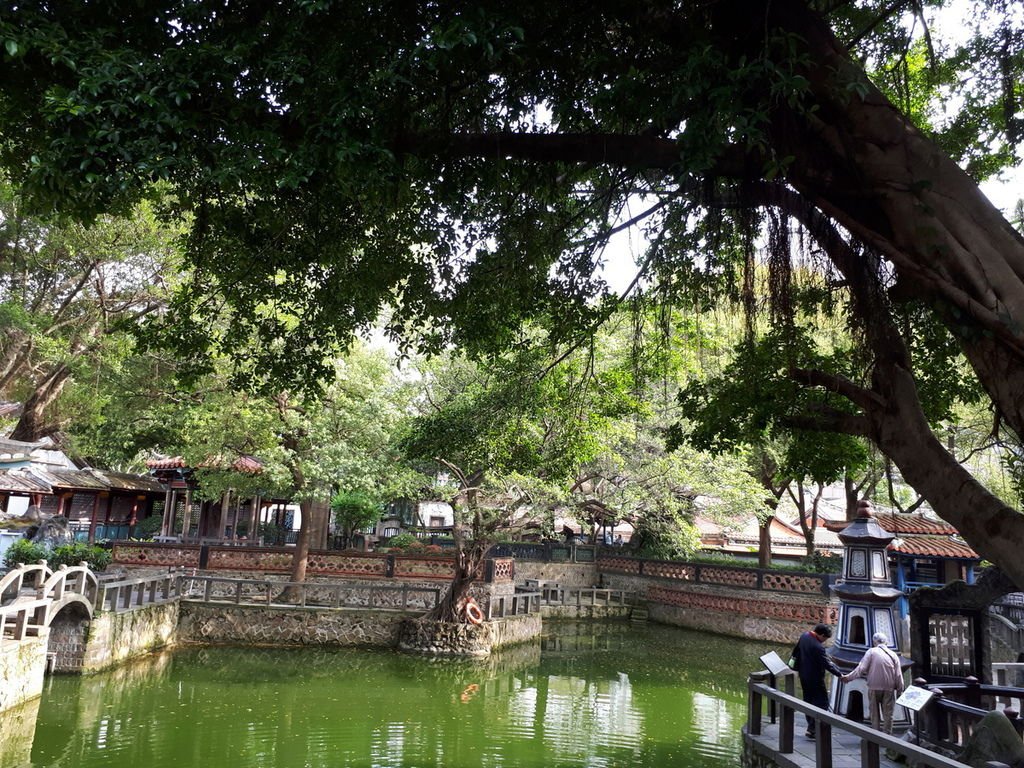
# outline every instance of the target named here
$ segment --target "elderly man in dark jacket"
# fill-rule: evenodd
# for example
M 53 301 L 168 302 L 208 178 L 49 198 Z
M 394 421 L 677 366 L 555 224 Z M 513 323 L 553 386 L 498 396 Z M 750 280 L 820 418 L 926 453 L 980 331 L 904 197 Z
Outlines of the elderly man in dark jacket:
M 793 652 L 794 666 L 799 675 L 804 701 L 827 710 L 828 706 L 828 695 L 825 685 L 825 672 L 828 671 L 837 677 L 843 675 L 826 651 L 824 643 L 832 634 L 831 628 L 826 624 L 817 624 L 814 629 L 804 633 L 800 638 Z M 815 739 L 815 720 L 808 715 L 806 738 Z

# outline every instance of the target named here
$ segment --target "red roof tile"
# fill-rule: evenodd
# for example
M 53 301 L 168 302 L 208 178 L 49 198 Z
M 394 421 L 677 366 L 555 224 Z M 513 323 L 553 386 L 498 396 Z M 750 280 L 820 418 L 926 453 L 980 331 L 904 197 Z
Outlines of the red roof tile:
M 242 455 L 235 459 L 230 465 L 230 469 L 241 473 L 258 474 L 263 471 L 263 463 L 255 457 Z M 167 458 L 146 460 L 146 465 L 150 470 L 183 469 L 189 466 L 181 456 Z M 204 468 L 222 468 L 224 461 L 222 456 L 210 456 L 197 466 Z
M 150 469 L 172 469 L 185 468 L 187 465 L 181 456 L 158 459 L 151 459 L 146 461 L 146 467 Z
M 976 559 L 981 559 L 967 544 L 960 539 L 941 535 L 915 535 L 911 534 L 897 539 L 897 543 L 890 546 L 891 550 L 904 554 L 916 556 Z
M 930 519 L 918 513 L 876 513 L 874 517 L 878 524 L 887 532 L 897 534 L 953 535 L 958 532 L 955 528 L 942 520 Z M 848 521 L 828 521 L 827 528 L 839 532 L 851 523 Z

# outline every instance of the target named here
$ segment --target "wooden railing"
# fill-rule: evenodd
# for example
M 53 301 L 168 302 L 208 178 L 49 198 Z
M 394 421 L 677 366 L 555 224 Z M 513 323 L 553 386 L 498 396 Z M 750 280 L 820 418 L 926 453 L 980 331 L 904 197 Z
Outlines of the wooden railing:
M 752 674 L 748 682 L 748 710 L 746 738 L 755 740 L 781 755 L 791 755 L 794 751 L 794 732 L 797 712 L 808 715 L 816 721 L 815 768 L 832 768 L 836 762 L 849 764 L 849 760 L 837 760 L 833 748 L 833 730 L 841 731 L 855 736 L 859 743 L 859 748 L 853 758 L 858 759 L 862 768 L 879 768 L 881 751 L 894 752 L 905 757 L 910 764 L 932 768 L 964 768 L 962 763 L 856 722 L 806 703 L 791 694 L 776 689 L 767 684 L 768 672 Z M 764 735 L 765 702 L 777 715 L 777 741 L 769 746 Z
M 1019 734 L 1024 733 L 1024 722 L 1021 718 L 1019 706 L 1024 702 L 1024 688 L 1009 686 L 981 684 L 976 678 L 968 677 L 961 683 L 926 684 L 922 679 L 915 680 L 915 684 L 926 687 L 935 694 L 921 714 L 922 734 L 930 742 L 952 749 L 962 748 L 970 738 L 981 719 L 1002 702 L 1011 704 L 1002 710 Z
M 124 612 L 154 604 L 164 603 L 176 600 L 180 594 L 181 576 L 174 574 L 165 574 L 156 576 L 133 579 L 102 581 L 99 586 L 98 609 L 116 612 Z
M 406 584 L 394 585 L 317 582 L 295 582 L 202 576 L 178 576 L 181 580 L 180 595 L 182 599 L 208 603 L 337 608 L 356 608 L 407 612 L 426 611 L 437 605 L 442 591 L 440 587 L 417 587 Z

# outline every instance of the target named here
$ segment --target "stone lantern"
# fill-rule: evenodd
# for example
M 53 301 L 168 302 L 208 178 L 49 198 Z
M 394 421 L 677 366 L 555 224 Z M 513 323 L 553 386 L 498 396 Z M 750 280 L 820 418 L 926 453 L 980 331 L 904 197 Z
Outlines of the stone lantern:
M 838 534 L 844 546 L 843 571 L 831 591 L 840 601 L 838 624 L 831 656 L 844 674 L 853 670 L 871 646 L 871 638 L 878 631 L 889 637 L 889 648 L 900 654 L 895 605 L 903 593 L 892 586 L 887 550 L 894 536 L 883 529 L 874 518 L 870 502 L 862 499 L 858 504 L 858 518 Z M 866 682 L 863 677 L 846 684 L 835 678 L 830 693 L 830 708 L 836 713 L 857 721 L 867 721 L 869 717 Z M 896 706 L 893 719 L 894 728 L 910 725 L 909 715 L 903 707 Z M 914 662 L 901 656 L 904 673 Z

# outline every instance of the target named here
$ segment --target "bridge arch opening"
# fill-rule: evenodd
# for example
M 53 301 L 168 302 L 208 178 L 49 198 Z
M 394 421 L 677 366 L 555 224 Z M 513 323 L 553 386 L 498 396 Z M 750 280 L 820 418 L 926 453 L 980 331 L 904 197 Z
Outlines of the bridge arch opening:
M 90 612 L 84 603 L 75 601 L 69 603 L 60 609 L 52 618 L 49 625 L 49 634 L 47 647 L 48 661 L 47 670 L 54 673 L 81 673 L 84 661 L 88 628 L 91 620 Z

